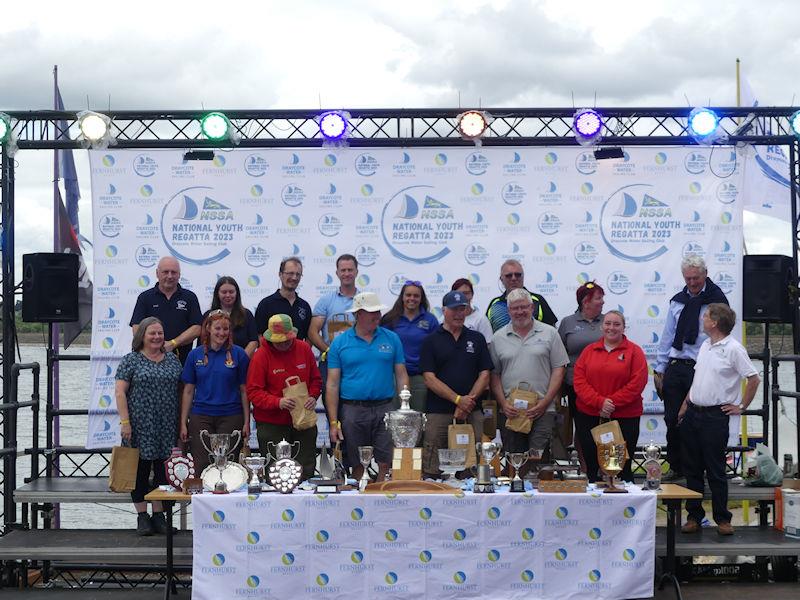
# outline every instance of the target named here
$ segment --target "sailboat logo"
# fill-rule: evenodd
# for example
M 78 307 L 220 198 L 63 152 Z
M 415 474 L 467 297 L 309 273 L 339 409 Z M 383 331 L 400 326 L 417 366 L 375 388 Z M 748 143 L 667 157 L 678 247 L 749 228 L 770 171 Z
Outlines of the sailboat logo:
M 681 224 L 673 218 L 671 206 L 660 199 L 651 184 L 631 184 L 623 187 L 612 193 L 602 206 L 599 222 L 603 241 L 613 255 L 624 260 L 635 262 L 650 261 L 667 252 L 666 242 L 672 229 Z

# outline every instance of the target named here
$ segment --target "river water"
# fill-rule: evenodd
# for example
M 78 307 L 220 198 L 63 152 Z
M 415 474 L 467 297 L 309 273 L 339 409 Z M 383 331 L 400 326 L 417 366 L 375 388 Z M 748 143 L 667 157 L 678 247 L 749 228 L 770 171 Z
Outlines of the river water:
M 126 504 L 92 507 L 90 523 L 86 519 L 86 505 L 64 504 L 62 508 L 61 517 L 62 525 L 72 527 L 129 528 L 135 525 L 132 506 Z M 60 405 L 62 409 L 86 409 L 88 405 L 89 385 L 89 362 L 61 362 L 60 367 Z M 796 400 L 789 397 L 782 402 L 785 413 L 779 416 L 779 458 L 785 453 L 791 453 L 797 462 L 797 443 L 795 430 Z M 46 379 L 45 375 L 46 355 L 44 346 L 27 344 L 20 346 L 21 362 L 38 362 L 42 367 L 39 447 L 46 447 L 45 405 L 46 397 Z M 60 442 L 62 446 L 84 446 L 86 441 L 86 416 L 62 416 L 61 421 Z M 22 449 L 31 447 L 32 424 L 31 411 L 25 408 L 19 412 L 18 437 L 18 447 Z M 782 390 L 795 390 L 793 365 L 781 366 L 780 381 Z M 32 392 L 32 379 L 29 372 L 23 372 L 20 378 L 19 401 L 29 400 Z M 29 457 L 22 457 L 18 459 L 17 485 L 21 485 L 24 477 L 29 476 L 30 466 Z M 762 426 L 761 419 L 752 417 L 747 420 L 750 434 L 760 434 Z M 85 468 L 90 475 L 96 475 L 95 469 L 103 463 L 96 459 L 88 462 Z M 83 346 L 72 346 L 68 353 L 88 354 L 90 348 Z M 760 387 L 754 405 L 761 405 L 762 391 Z M 129 512 L 130 516 L 124 515 L 119 511 Z

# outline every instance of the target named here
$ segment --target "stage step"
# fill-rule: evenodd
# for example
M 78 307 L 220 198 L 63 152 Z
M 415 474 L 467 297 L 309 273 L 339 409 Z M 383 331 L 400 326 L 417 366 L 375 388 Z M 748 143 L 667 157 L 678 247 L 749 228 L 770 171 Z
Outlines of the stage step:
M 800 556 L 800 539 L 786 537 L 784 533 L 771 528 L 766 528 L 751 526 L 736 527 L 734 535 L 730 536 L 719 536 L 715 527 L 704 528 L 697 534 L 688 534 L 676 533 L 676 556 L 683 556 Z M 656 556 L 666 556 L 666 527 L 658 527 L 656 534 Z
M 0 539 L 0 560 L 43 560 L 68 562 L 72 564 L 93 564 L 116 565 L 161 566 L 166 564 L 166 543 L 164 535 L 137 536 L 133 529 L 110 529 L 102 530 L 80 529 L 51 529 L 47 530 L 12 530 Z M 192 560 L 192 532 L 179 532 L 174 535 L 174 559 L 176 565 L 190 565 Z
M 119 493 L 110 491 L 108 487 L 108 477 L 43 477 L 35 480 L 18 488 L 14 491 L 14 501 L 20 503 L 131 503 L 130 493 L 125 492 Z

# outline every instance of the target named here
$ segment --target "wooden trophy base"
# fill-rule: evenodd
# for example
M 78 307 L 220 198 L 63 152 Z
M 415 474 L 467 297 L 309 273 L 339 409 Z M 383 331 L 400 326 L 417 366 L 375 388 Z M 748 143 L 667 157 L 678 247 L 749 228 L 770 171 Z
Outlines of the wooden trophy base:
M 422 474 L 422 448 L 395 448 L 394 451 L 392 465 L 392 481 L 417 481 L 421 480 Z

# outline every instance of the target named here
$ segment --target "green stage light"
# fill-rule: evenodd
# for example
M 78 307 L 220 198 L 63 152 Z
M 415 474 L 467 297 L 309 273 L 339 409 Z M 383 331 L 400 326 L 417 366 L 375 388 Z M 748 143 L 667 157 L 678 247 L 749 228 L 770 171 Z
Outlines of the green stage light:
M 800 138 L 800 109 L 790 116 L 789 120 L 790 126 L 792 132 L 796 137 Z
M 221 140 L 230 137 L 230 121 L 223 113 L 217 112 L 213 112 L 204 116 L 200 122 L 201 131 L 205 137 L 211 140 Z

